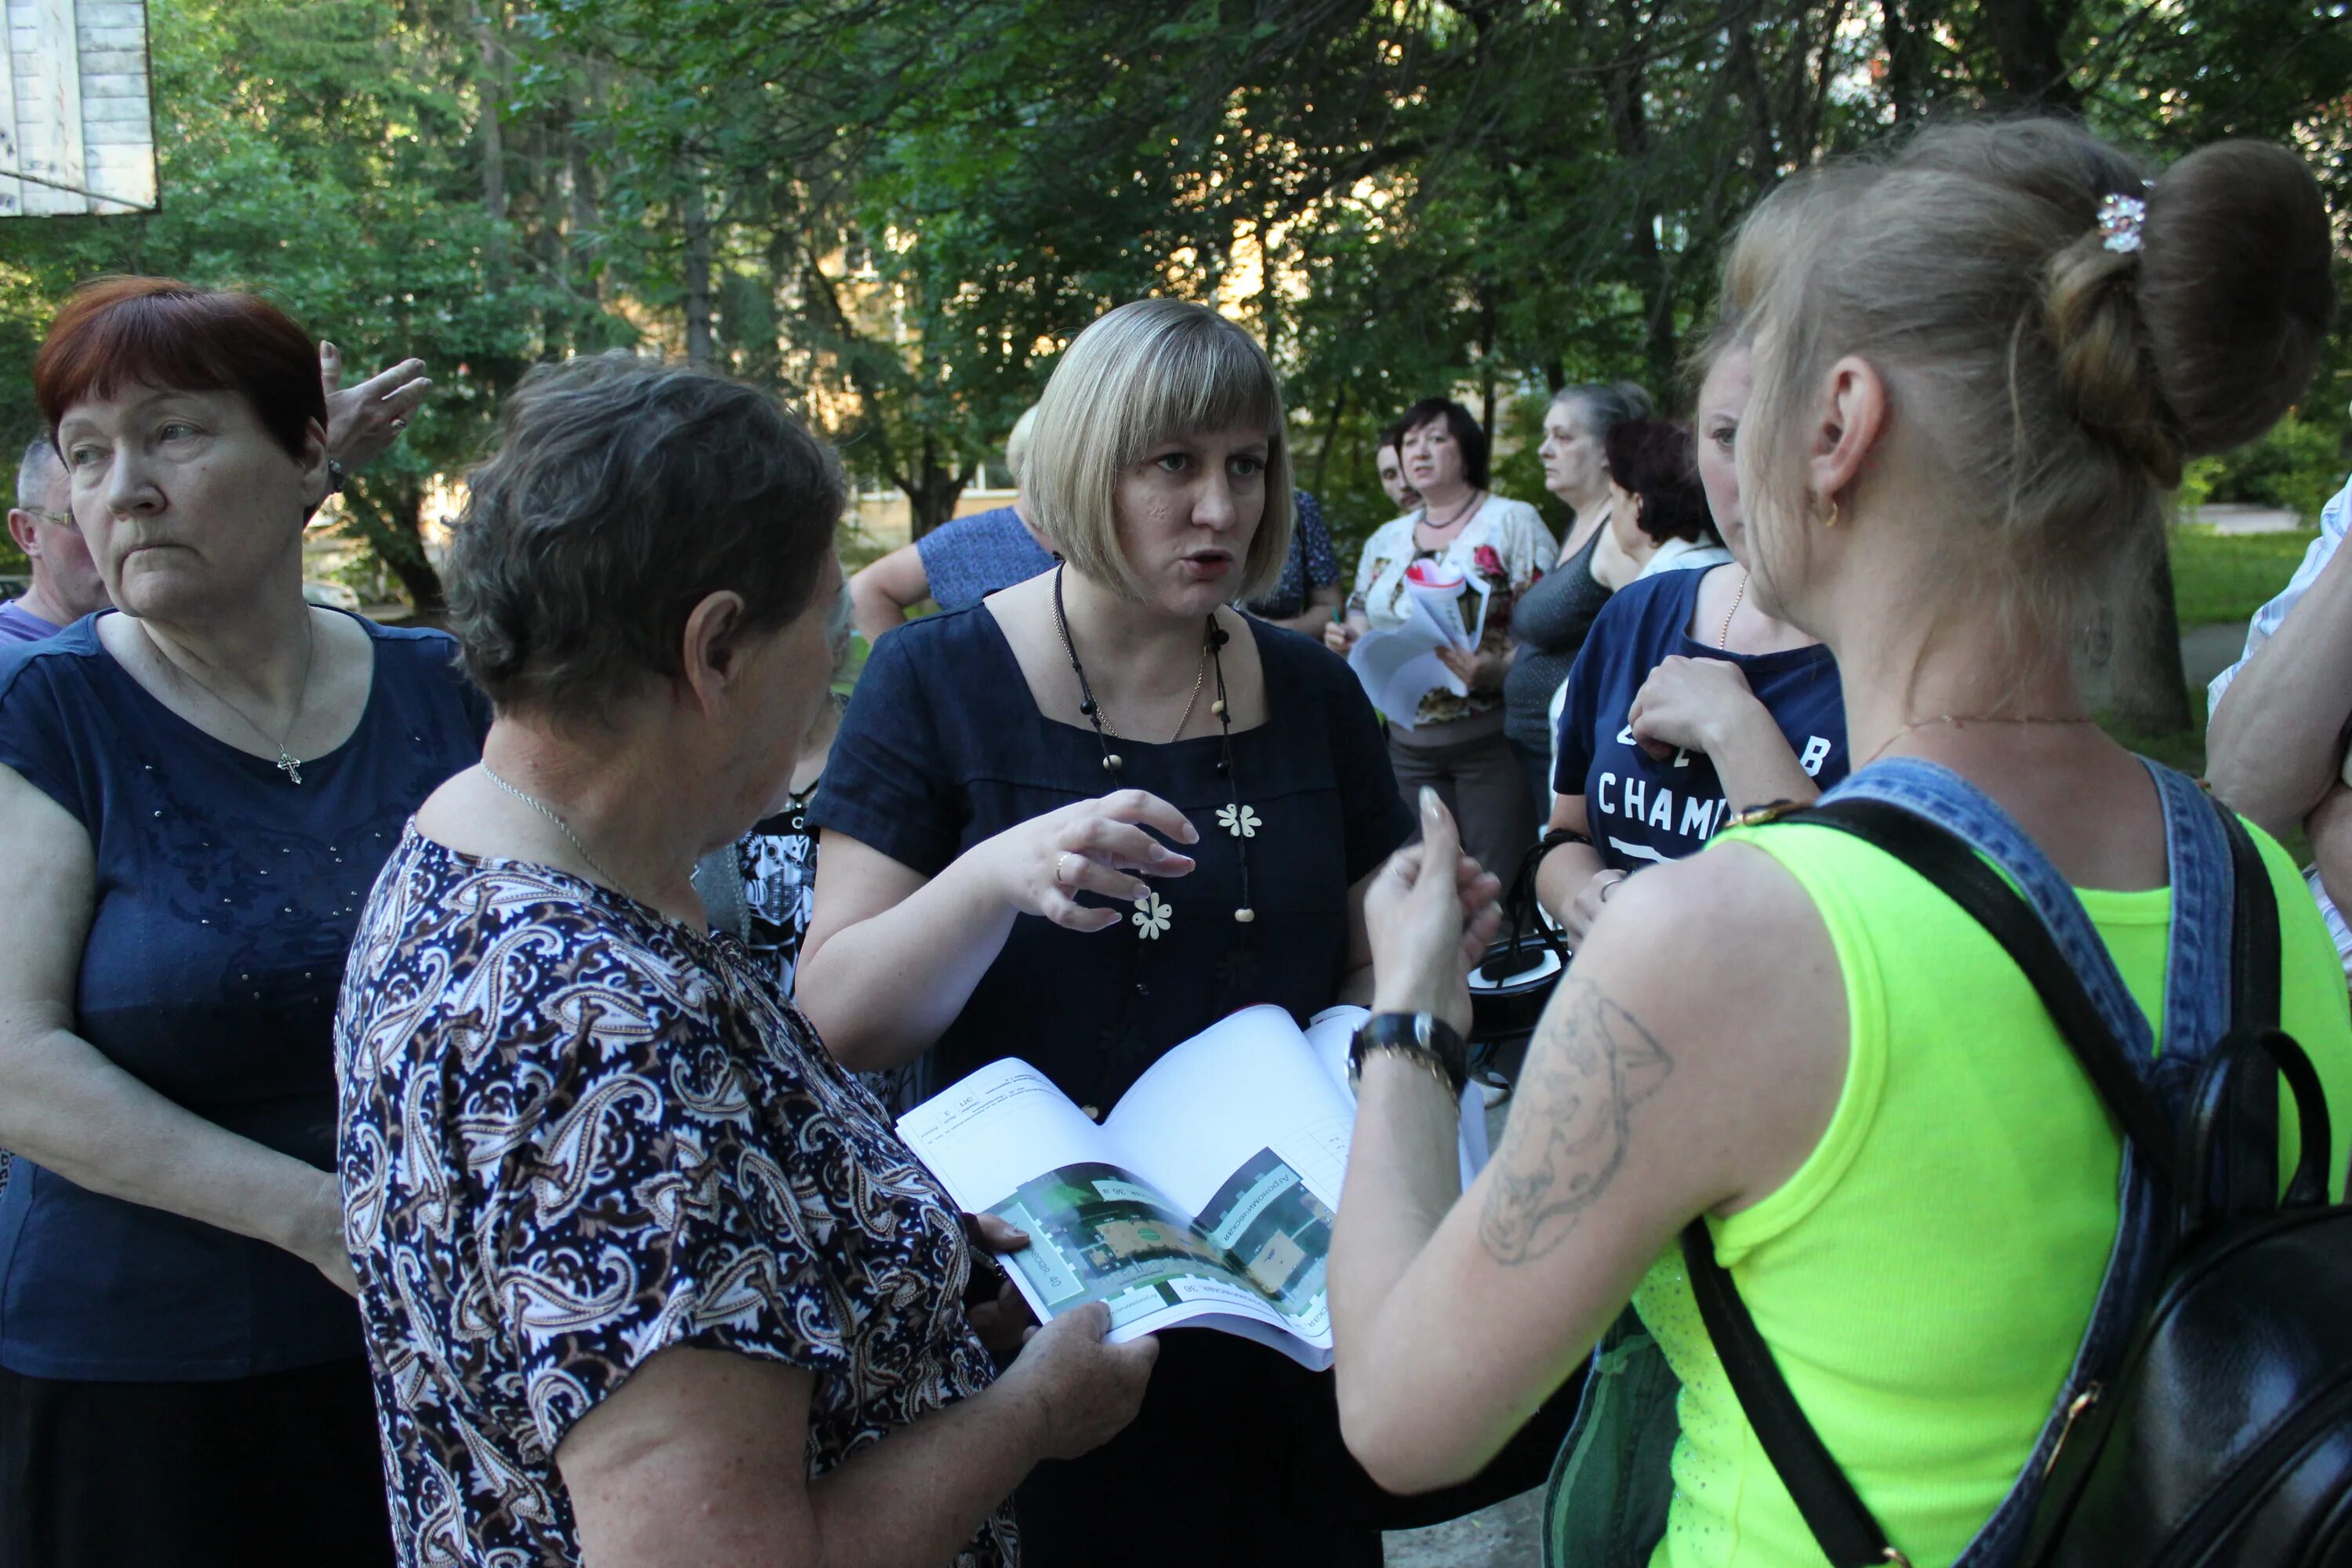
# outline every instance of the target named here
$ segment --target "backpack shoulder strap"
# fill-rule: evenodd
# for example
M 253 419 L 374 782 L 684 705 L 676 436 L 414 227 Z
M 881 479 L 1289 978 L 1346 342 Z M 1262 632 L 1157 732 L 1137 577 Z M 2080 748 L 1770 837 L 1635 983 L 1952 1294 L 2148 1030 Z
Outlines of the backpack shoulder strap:
M 1871 843 L 1927 879 L 1988 931 L 2025 974 L 2104 1101 L 2156 1173 L 2173 1170 L 2173 1121 L 2131 1066 L 2083 985 L 2030 904 L 1994 868 L 1956 837 L 1912 812 L 1878 801 L 1853 799 L 1824 803 L 1793 820 L 1833 827 Z

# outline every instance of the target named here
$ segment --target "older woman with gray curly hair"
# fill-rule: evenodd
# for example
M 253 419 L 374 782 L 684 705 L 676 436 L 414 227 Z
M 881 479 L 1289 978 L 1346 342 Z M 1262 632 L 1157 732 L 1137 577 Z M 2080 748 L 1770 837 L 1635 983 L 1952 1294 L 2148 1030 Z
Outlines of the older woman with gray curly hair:
M 1156 1347 L 1104 1343 L 1105 1314 L 1067 1316 L 1035 1332 L 1000 1378 L 962 1301 L 981 1260 L 955 1208 L 779 992 L 773 969 L 707 924 L 688 868 L 777 807 L 830 679 L 826 624 L 842 587 L 831 542 L 844 492 L 835 456 L 770 398 L 712 373 L 611 355 L 533 371 L 508 405 L 500 450 L 476 474 L 446 574 L 464 662 L 496 710 L 481 762 L 432 795 L 407 826 L 362 916 L 337 1021 L 341 1172 L 402 1559 L 644 1564 L 742 1559 L 1002 1564 L 1017 1555 L 1006 1497 L 1039 1459 L 1078 1455 L 1122 1427 L 1135 1412 Z

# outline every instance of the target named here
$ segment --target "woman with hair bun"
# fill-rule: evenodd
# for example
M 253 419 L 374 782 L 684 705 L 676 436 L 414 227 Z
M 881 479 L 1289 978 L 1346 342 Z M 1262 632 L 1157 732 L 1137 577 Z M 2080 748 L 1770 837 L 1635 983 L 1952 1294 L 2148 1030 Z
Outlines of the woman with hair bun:
M 1474 1468 L 1631 1305 L 1681 1383 L 1672 1472 L 1584 1466 L 1625 1497 L 1650 1488 L 1664 1511 L 1652 1564 L 1794 1568 L 1823 1555 L 1756 1436 L 1699 1317 L 1677 1236 L 1698 1219 L 1806 1419 L 1906 1562 L 2013 1561 L 2042 1486 L 2038 1452 L 2116 1358 L 2146 1300 L 2103 1279 L 2137 1280 L 2152 1227 L 2120 1222 L 2121 1134 L 2027 978 L 1990 934 L 1932 884 L 1870 843 L 1804 820 L 1733 827 L 1702 853 L 1633 878 L 1595 920 L 1538 1027 L 1498 1155 L 1451 1206 L 1444 1100 L 1415 1061 L 1370 1059 L 1329 1273 L 1343 1421 L 1352 1450 L 1392 1489 L 1439 1486 Z M 1836 655 L 1857 770 L 1840 795 L 1901 801 L 1998 862 L 2067 951 L 2127 1056 L 2198 1059 L 2230 1017 L 2230 921 L 2210 913 L 2232 870 L 2225 824 L 2189 780 L 2126 752 L 2094 723 L 2072 669 L 2073 609 L 2120 554 L 2161 547 L 2161 506 L 2185 459 L 2258 436 L 2308 381 L 2334 307 L 2328 218 L 2312 175 L 2284 148 L 2236 142 L 2195 152 L 2158 178 L 2068 121 L 1947 125 L 1769 196 L 1739 248 L 1801 201 L 1807 214 L 1742 327 L 1756 383 L 1736 449 L 1753 593 Z M 1369 900 L 1381 1010 L 1467 1014 L 1448 833 L 1378 879 Z M 2253 830 L 2279 911 L 2282 1022 L 2312 1058 L 2337 1127 L 2352 1116 L 2352 1024 L 2332 945 L 2289 858 Z M 1605 1527 L 1614 1503 L 1570 1489 L 1555 1519 Z

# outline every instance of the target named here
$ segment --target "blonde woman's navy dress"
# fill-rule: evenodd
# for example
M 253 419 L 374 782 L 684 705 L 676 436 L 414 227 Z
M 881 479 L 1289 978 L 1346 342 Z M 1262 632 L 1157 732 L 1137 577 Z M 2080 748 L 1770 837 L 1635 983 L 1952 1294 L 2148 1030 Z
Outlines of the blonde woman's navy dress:
M 1192 874 L 1156 884 L 1157 907 L 1130 911 L 1110 931 L 1081 934 L 1025 915 L 932 1053 L 939 1089 L 996 1058 L 1016 1054 L 1046 1073 L 1075 1103 L 1105 1110 L 1162 1054 L 1236 1008 L 1272 1002 L 1302 1019 L 1333 1003 L 1349 967 L 1348 891 L 1412 834 L 1375 717 L 1344 663 L 1310 638 L 1252 622 L 1265 674 L 1267 721 L 1234 734 L 1231 783 L 1216 735 L 1161 745 L 1120 739 L 1120 786 L 1150 790 L 1182 810 L 1201 834 Z M 1339 1444 L 1330 1384 L 1276 1352 L 1221 1332 L 1180 1330 L 1168 1333 L 1140 1416 L 1112 1443 L 1080 1460 L 1044 1465 L 1017 1496 L 1025 1563 L 1047 1567 L 1105 1563 L 1108 1542 L 1120 1563 L 1379 1563 L 1373 1489 Z M 927 877 L 1003 829 L 1107 791 L 1099 742 L 1075 711 L 1065 721 L 1040 713 L 993 614 L 984 605 L 912 622 L 880 642 L 860 679 L 809 816 L 818 828 L 857 839 Z M 1181 1500 L 1181 1529 L 1138 1530 L 1139 1499 Z M 1245 838 L 1220 822 L 1236 786 L 1255 824 Z M 1255 921 L 1237 923 L 1244 850 Z

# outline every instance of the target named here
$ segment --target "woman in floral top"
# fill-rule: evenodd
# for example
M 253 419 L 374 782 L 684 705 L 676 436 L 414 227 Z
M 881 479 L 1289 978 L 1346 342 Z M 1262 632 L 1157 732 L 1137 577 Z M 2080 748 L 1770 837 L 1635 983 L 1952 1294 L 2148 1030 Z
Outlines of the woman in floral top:
M 1482 582 L 1486 590 L 1482 637 L 1475 651 L 1441 650 L 1439 656 L 1467 691 L 1435 686 L 1422 697 L 1413 714 L 1390 714 L 1389 751 L 1401 793 L 1410 805 L 1423 785 L 1434 786 L 1460 824 L 1466 849 L 1506 878 L 1535 837 L 1536 816 L 1520 767 L 1506 738 L 1503 684 L 1514 654 L 1508 632 L 1514 601 L 1554 564 L 1558 545 L 1533 506 L 1489 493 L 1487 439 L 1474 416 L 1452 399 L 1429 399 L 1404 415 L 1400 448 L 1407 480 L 1421 496 L 1421 506 L 1375 531 L 1362 552 L 1346 623 L 1328 629 L 1327 643 L 1344 654 L 1365 630 L 1398 628 L 1409 616 L 1406 573 L 1417 561 Z M 1475 591 L 1465 591 L 1465 619 L 1478 615 Z
M 1009 1352 L 1020 1342 L 1003 1297 L 966 1315 L 977 1259 L 967 1224 L 743 944 L 709 931 L 688 868 L 776 807 L 829 679 L 824 624 L 842 581 L 830 544 L 843 494 L 835 458 L 771 400 L 710 372 L 614 355 L 541 367 L 509 403 L 501 451 L 475 474 L 446 577 L 466 666 L 496 710 L 480 763 L 436 791 L 410 823 L 362 915 L 337 1016 L 340 1181 L 375 1390 L 396 1550 L 403 1563 L 544 1568 L 847 1557 L 992 1568 L 1018 1556 L 1007 1496 L 1040 1459 L 1075 1457 L 1115 1434 L 1138 1408 L 1156 1346 L 1103 1342 L 1107 1315 L 1063 1316 L 1033 1335 L 1000 1378 L 980 1329 Z M 996 1249 L 1026 1238 L 980 1230 Z

